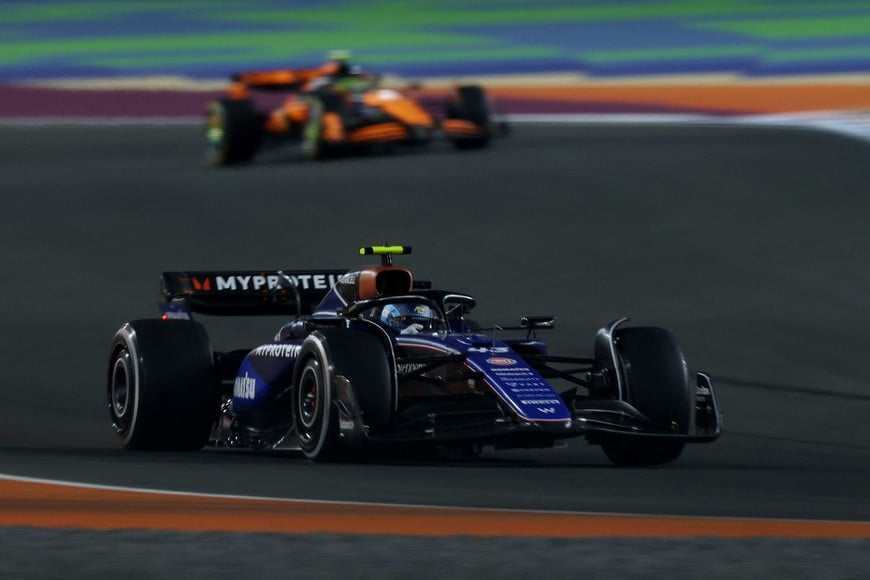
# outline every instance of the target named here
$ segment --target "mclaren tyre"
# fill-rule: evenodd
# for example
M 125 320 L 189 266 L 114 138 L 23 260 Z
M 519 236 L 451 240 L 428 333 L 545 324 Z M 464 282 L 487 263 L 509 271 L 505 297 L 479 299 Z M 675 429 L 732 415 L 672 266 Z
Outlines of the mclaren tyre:
M 259 147 L 261 138 L 259 117 L 250 100 L 239 100 L 223 99 L 209 103 L 206 115 L 206 137 L 209 145 L 208 154 L 211 163 L 218 166 L 246 163 L 252 160 Z
M 218 413 L 218 392 L 211 348 L 205 329 L 194 321 L 148 319 L 129 322 L 117 331 L 112 343 L 107 376 L 107 404 L 114 430 L 126 450 L 188 451 L 201 449 L 207 442 Z
M 454 137 L 450 140 L 457 149 L 478 149 L 487 147 L 490 143 L 493 131 L 492 113 L 488 97 L 480 86 L 461 86 L 457 88 L 454 101 L 447 108 L 447 119 L 458 119 L 471 122 L 480 130 L 480 134 Z

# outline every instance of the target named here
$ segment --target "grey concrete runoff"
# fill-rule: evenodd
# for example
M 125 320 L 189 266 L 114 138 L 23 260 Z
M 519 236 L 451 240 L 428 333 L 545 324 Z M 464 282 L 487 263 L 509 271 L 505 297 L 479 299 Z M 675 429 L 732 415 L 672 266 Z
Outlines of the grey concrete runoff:
M 470 537 L 438 538 L 311 534 L 307 535 L 122 531 L 78 531 L 17 528 L 0 528 L 0 577 L 17 580 L 80 580 L 119 575 L 132 580 L 172 578 L 235 580 L 242 578 L 302 578 L 397 579 L 413 577 L 450 580 L 472 580 L 484 577 L 521 580 L 536 577 L 608 579 L 616 577 L 655 580 L 663 578 L 726 580 L 741 577 L 747 578 L 859 580 L 866 577 L 867 554 L 870 547 L 868 540 L 794 540 L 763 538 L 728 540 L 708 538 L 672 539 L 538 539 L 524 538 L 502 539 Z

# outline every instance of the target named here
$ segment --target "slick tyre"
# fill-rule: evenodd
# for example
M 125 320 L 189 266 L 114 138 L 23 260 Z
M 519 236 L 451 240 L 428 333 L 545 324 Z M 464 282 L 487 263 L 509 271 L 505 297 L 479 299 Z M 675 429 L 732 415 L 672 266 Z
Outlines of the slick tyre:
M 335 331 L 328 328 L 325 332 L 334 365 L 336 376 L 343 376 L 349 381 L 353 394 L 361 412 L 363 423 L 370 428 L 376 430 L 392 420 L 395 406 L 396 388 L 390 371 L 391 361 L 383 341 L 372 333 L 361 331 Z
M 462 150 L 486 148 L 489 144 L 492 136 L 492 114 L 489 100 L 484 90 L 478 86 L 459 86 L 456 91 L 455 101 L 448 106 L 447 117 L 469 121 L 473 123 L 480 128 L 482 132 L 481 136 L 456 138 L 452 141 L 455 148 Z
M 107 404 L 113 428 L 123 447 L 129 450 L 184 451 L 199 450 L 206 444 L 218 413 L 218 391 L 212 353 L 206 330 L 194 321 L 147 319 L 127 323 L 116 332 L 112 343 L 107 376 Z
M 364 444 L 360 441 L 348 442 L 342 439 L 339 428 L 339 407 L 353 413 L 358 411 L 362 422 L 367 429 L 375 429 L 388 423 L 393 415 L 395 395 L 394 381 L 390 371 L 391 361 L 381 340 L 373 334 L 365 331 L 338 329 L 326 329 L 311 334 L 303 343 L 293 381 L 292 413 L 297 443 L 307 458 L 318 461 L 334 461 L 348 458 L 351 448 L 356 444 L 355 451 L 360 451 Z M 339 378 L 346 379 L 344 389 L 348 398 L 340 402 L 336 383 Z
M 328 348 L 325 341 L 312 335 L 303 342 L 294 374 L 291 406 L 292 417 L 297 443 L 307 458 L 316 461 L 329 461 L 339 459 L 343 454 L 343 447 L 339 440 L 337 411 L 334 404 L 335 398 L 334 379 Z
M 206 115 L 206 137 L 209 145 L 208 154 L 209 160 L 213 165 L 222 166 L 246 163 L 252 160 L 259 147 L 261 135 L 258 117 L 251 100 L 237 100 L 223 99 L 208 104 Z
M 645 415 L 661 430 L 676 434 L 687 434 L 690 426 L 690 411 L 693 405 L 688 373 L 683 354 L 674 336 L 666 329 L 651 327 L 629 327 L 615 331 L 615 343 L 625 381 L 625 400 Z M 685 444 L 683 440 L 664 437 L 621 436 L 613 435 L 602 440 L 602 449 L 612 462 L 621 466 L 651 466 L 670 462 L 678 458 L 682 452 Z

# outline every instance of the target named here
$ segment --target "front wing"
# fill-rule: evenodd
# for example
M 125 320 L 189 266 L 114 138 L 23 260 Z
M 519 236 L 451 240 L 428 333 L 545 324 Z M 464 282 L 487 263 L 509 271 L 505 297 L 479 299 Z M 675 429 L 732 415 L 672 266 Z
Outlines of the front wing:
M 647 438 L 667 438 L 693 443 L 705 443 L 715 441 L 721 433 L 721 416 L 712 383 L 708 375 L 697 373 L 696 404 L 694 420 L 687 433 L 663 431 L 627 402 L 615 400 L 585 400 L 572 405 L 572 417 L 568 420 L 521 420 L 494 397 L 461 397 L 424 402 L 412 413 L 399 414 L 396 421 L 376 432 L 370 432 L 363 423 L 352 385 L 340 376 L 336 385 L 336 406 L 338 411 L 340 437 L 349 444 L 378 443 L 475 442 L 493 444 L 496 448 L 551 447 L 557 440 L 583 436 L 593 442 L 600 437 L 612 435 Z

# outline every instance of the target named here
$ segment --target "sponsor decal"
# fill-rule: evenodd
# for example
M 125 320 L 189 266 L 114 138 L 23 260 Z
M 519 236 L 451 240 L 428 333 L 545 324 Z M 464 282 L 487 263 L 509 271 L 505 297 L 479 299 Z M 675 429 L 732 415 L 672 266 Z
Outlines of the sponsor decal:
M 284 358 L 293 358 L 297 357 L 301 349 L 301 345 L 291 344 L 269 344 L 256 347 L 250 354 L 254 356 Z
M 397 373 L 401 375 L 407 375 L 412 373 L 427 366 L 427 364 L 423 363 L 399 363 L 396 365 Z
M 547 405 L 560 404 L 562 400 L 550 398 L 552 399 L 532 399 L 520 400 L 520 403 L 524 405 Z
M 472 352 L 478 353 L 483 350 L 483 357 L 478 354 L 469 356 L 470 366 L 475 367 L 479 365 L 491 387 L 498 393 L 499 397 L 507 403 L 522 417 L 534 421 L 540 420 L 549 422 L 570 419 L 570 412 L 560 397 L 538 372 L 531 368 L 511 350 L 505 353 L 496 353 L 488 348 L 475 347 Z
M 507 353 L 511 350 L 507 347 L 470 347 L 467 352 L 487 353 L 491 353 L 495 354 L 500 353 Z
M 216 276 L 217 291 L 240 291 L 270 289 L 278 288 L 281 278 L 277 275 L 262 276 L 262 275 L 238 275 L 234 276 Z
M 168 310 L 163 312 L 162 317 L 165 320 L 173 319 L 182 320 L 191 320 L 191 317 L 189 313 L 185 311 L 173 310 Z
M 506 357 L 491 357 L 485 360 L 488 364 L 496 366 L 512 366 L 517 364 L 517 361 L 514 359 Z
M 207 277 L 202 279 L 195 277 L 191 277 L 191 284 L 194 291 L 208 292 L 215 291 L 219 292 L 228 291 L 251 291 L 270 290 L 280 288 L 284 277 L 274 274 L 268 275 L 240 275 L 214 276 L 214 285 L 211 278 Z M 328 290 L 338 281 L 339 276 L 331 274 L 299 274 L 288 276 L 300 290 Z
M 343 431 L 350 431 L 354 429 L 354 422 L 351 420 L 339 418 L 339 429 Z
M 203 281 L 195 277 L 192 277 L 192 283 L 194 290 L 201 291 L 211 291 L 211 282 L 210 278 L 205 278 Z
M 236 377 L 234 384 L 233 395 L 235 398 L 248 399 L 255 399 L 256 378 L 250 377 L 245 371 L 245 375 Z
M 393 89 L 379 89 L 376 94 L 377 94 L 377 99 L 386 101 L 391 100 L 397 100 L 402 98 L 400 93 Z

